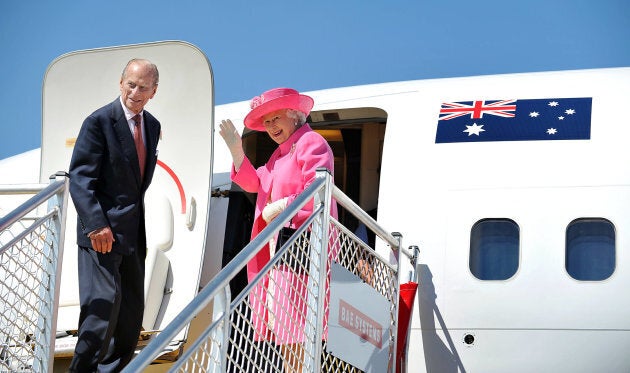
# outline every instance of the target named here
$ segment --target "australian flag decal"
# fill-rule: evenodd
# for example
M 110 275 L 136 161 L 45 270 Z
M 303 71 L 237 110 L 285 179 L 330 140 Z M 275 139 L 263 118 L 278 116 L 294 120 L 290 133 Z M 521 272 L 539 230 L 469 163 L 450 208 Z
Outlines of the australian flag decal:
M 559 98 L 515 100 L 485 100 L 442 103 L 439 116 L 435 143 L 503 141 L 556 140 L 573 140 L 590 139 L 590 131 L 592 98 Z

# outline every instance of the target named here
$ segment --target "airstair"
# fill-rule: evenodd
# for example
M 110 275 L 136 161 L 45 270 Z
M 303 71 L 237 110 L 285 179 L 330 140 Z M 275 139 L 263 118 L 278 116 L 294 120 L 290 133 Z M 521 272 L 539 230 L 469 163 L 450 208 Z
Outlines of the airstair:
M 157 333 L 123 371 L 142 372 L 167 349 L 172 340 L 196 318 L 203 317 L 210 306 L 213 318 L 207 320 L 207 326 L 195 340 L 188 340 L 182 354 L 168 369 L 175 372 L 404 372 L 404 357 L 410 307 L 413 301 L 415 275 L 412 270 L 409 283 L 401 285 L 400 260 L 410 260 L 414 270 L 418 253 L 417 247 L 401 248 L 402 236 L 385 230 L 335 186 L 329 173 L 323 169 L 317 171 L 316 180 L 207 284 L 197 295 L 161 332 Z M 10 193 L 39 193 L 0 219 L 0 372 L 52 372 L 55 341 L 55 329 L 68 189 L 67 176 L 60 174 L 53 178 L 50 185 L 0 188 L 0 195 Z M 279 230 L 309 201 L 314 201 L 314 212 L 288 242 L 278 248 L 256 278 L 240 294 L 230 295 L 230 282 L 260 250 L 268 250 L 268 243 L 274 240 Z M 331 198 L 373 232 L 390 251 L 387 259 L 329 214 Z M 412 299 L 401 297 L 401 291 L 409 291 Z
M 316 180 L 209 282 L 169 325 L 148 344 L 123 372 L 139 372 L 151 364 L 177 333 L 188 325 L 206 307 L 212 303 L 213 317 L 197 340 L 188 342 L 183 354 L 170 368 L 170 372 L 400 372 L 402 359 L 396 357 L 405 351 L 396 347 L 405 343 L 407 325 L 399 325 L 400 292 L 401 276 L 398 263 L 392 264 L 329 214 L 331 197 L 388 245 L 396 262 L 402 252 L 414 269 L 418 251 L 416 246 L 408 250 L 401 248 L 402 235 L 386 231 L 335 186 L 327 170 L 318 170 Z M 232 299 L 229 283 L 266 244 L 275 239 L 277 232 L 311 199 L 314 203 L 314 212 L 287 243 L 278 249 L 256 278 L 239 294 Z

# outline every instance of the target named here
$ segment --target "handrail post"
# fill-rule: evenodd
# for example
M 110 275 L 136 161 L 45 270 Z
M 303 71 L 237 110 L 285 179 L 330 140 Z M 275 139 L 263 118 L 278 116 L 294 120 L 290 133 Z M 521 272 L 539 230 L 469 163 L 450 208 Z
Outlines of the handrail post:
M 393 315 L 395 315 L 392 332 L 393 342 L 392 340 L 394 346 L 392 354 L 392 362 L 391 366 L 392 368 L 391 372 L 393 373 L 396 372 L 397 363 L 398 359 L 397 355 L 398 345 L 398 317 L 400 306 L 400 287 L 402 274 L 401 273 L 401 266 L 399 253 L 401 252 L 402 244 L 402 234 L 398 232 L 392 232 L 391 236 L 392 235 L 397 242 L 397 248 L 394 253 L 398 264 L 397 267 L 398 287 L 395 289 L 396 295 L 394 299 L 395 309 Z
M 328 261 L 330 246 L 329 233 L 332 192 L 334 185 L 329 169 L 319 167 L 316 171 L 316 177 L 323 178 L 326 180 L 324 187 L 315 196 L 315 201 L 324 205 L 323 212 L 319 215 L 322 217 L 321 226 L 321 250 L 319 260 L 319 266 L 320 270 L 319 277 L 319 287 L 317 315 L 322 315 L 318 321 L 323 321 L 324 319 L 326 292 L 327 294 Z M 320 357 L 322 353 L 321 349 L 322 347 L 323 329 L 324 327 L 323 322 L 317 322 L 316 327 L 316 336 L 313 340 L 315 344 L 314 354 L 315 358 L 314 372 L 321 372 L 321 361 Z
M 50 313 L 51 317 L 49 321 L 49 349 L 48 372 L 52 372 L 54 364 L 54 350 L 56 335 L 56 330 L 58 313 L 59 295 L 60 290 L 64 243 L 65 241 L 66 215 L 69 190 L 69 175 L 61 171 L 53 175 L 49 178 L 51 184 L 58 182 L 63 182 L 64 187 L 60 189 L 48 200 L 48 211 L 56 210 L 56 215 L 54 215 L 49 223 L 50 227 L 48 235 L 52 237 L 46 237 L 44 251 L 50 250 L 50 256 L 53 260 L 48 263 L 49 267 L 56 266 L 44 272 L 53 274 L 49 279 L 49 291 L 54 288 L 52 301 Z M 43 255 L 43 259 L 47 257 L 47 255 Z M 55 248 L 55 241 L 57 244 Z
M 328 252 L 329 247 L 328 230 L 332 191 L 330 173 L 326 168 L 317 168 L 316 173 L 316 179 L 325 179 L 324 185 L 314 194 L 313 206 L 324 206 L 316 219 L 320 224 L 314 224 L 310 237 L 310 265 L 308 287 L 307 313 L 305 329 L 305 334 L 315 333 L 310 346 L 303 346 L 308 353 L 304 354 L 304 367 L 312 367 L 314 372 L 319 372 L 321 368 L 321 350 L 323 334 L 323 325 L 321 316 L 325 310 L 325 306 Z M 313 324 L 316 330 L 310 330 Z M 311 295 L 316 294 L 316 299 Z
M 409 247 L 409 250 L 412 254 L 412 258 L 411 256 L 410 262 L 412 266 L 412 270 L 409 277 L 410 277 L 409 280 L 414 282 L 418 282 L 417 266 L 417 262 L 419 257 L 420 250 L 418 246 L 417 245 L 413 245 Z
M 230 338 L 232 331 L 232 326 L 230 320 L 230 306 L 231 294 L 230 285 L 224 287 L 224 291 L 222 295 L 224 298 L 225 302 L 222 314 L 223 322 L 222 320 L 223 328 L 223 342 L 221 346 L 220 355 L 221 372 L 226 371 L 227 363 L 227 357 L 229 348 Z

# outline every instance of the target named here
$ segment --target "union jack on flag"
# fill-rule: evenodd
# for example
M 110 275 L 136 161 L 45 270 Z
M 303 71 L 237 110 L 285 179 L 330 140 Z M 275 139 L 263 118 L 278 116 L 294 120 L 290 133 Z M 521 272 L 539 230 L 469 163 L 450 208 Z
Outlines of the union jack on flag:
M 482 100 L 442 103 L 440 108 L 435 143 L 499 141 L 560 140 L 590 139 L 592 97 L 582 98 L 509 99 L 505 100 Z
M 473 119 L 482 118 L 484 114 L 488 114 L 503 117 L 513 117 L 516 115 L 513 113 L 516 109 L 515 100 L 501 100 L 499 101 L 473 101 L 472 104 L 460 103 L 443 103 L 440 112 L 440 116 L 439 120 L 448 120 L 470 114 L 470 118 Z

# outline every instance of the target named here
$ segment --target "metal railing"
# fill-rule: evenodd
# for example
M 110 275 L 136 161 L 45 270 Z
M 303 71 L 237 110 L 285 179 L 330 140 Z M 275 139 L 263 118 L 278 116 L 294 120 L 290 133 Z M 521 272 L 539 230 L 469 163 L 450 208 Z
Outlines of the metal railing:
M 68 197 L 68 177 L 64 172 L 51 176 L 51 184 L 6 185 L 0 186 L 0 195 L 37 194 L 0 219 L 0 372 L 49 372 L 53 371 L 56 319 L 65 229 L 65 220 Z
M 399 287 L 398 266 L 390 264 L 360 239 L 329 214 L 331 197 L 368 227 L 394 250 L 412 258 L 408 252 L 401 248 L 401 235 L 388 233 L 337 188 L 326 170 L 318 170 L 316 180 L 302 193 L 205 286 L 193 300 L 131 362 L 122 372 L 140 372 L 150 364 L 180 331 L 208 305 L 213 302 L 213 317 L 197 340 L 188 342 L 183 354 L 171 367 L 170 372 L 263 372 L 284 371 L 307 372 L 356 372 L 360 370 L 327 352 L 330 274 L 333 261 L 363 280 L 388 301 L 389 323 L 389 338 L 384 338 L 389 360 L 388 371 L 395 372 Z M 288 242 L 278 249 L 254 280 L 230 302 L 229 282 L 262 250 L 266 250 L 278 231 L 309 201 L 314 201 L 313 213 Z

